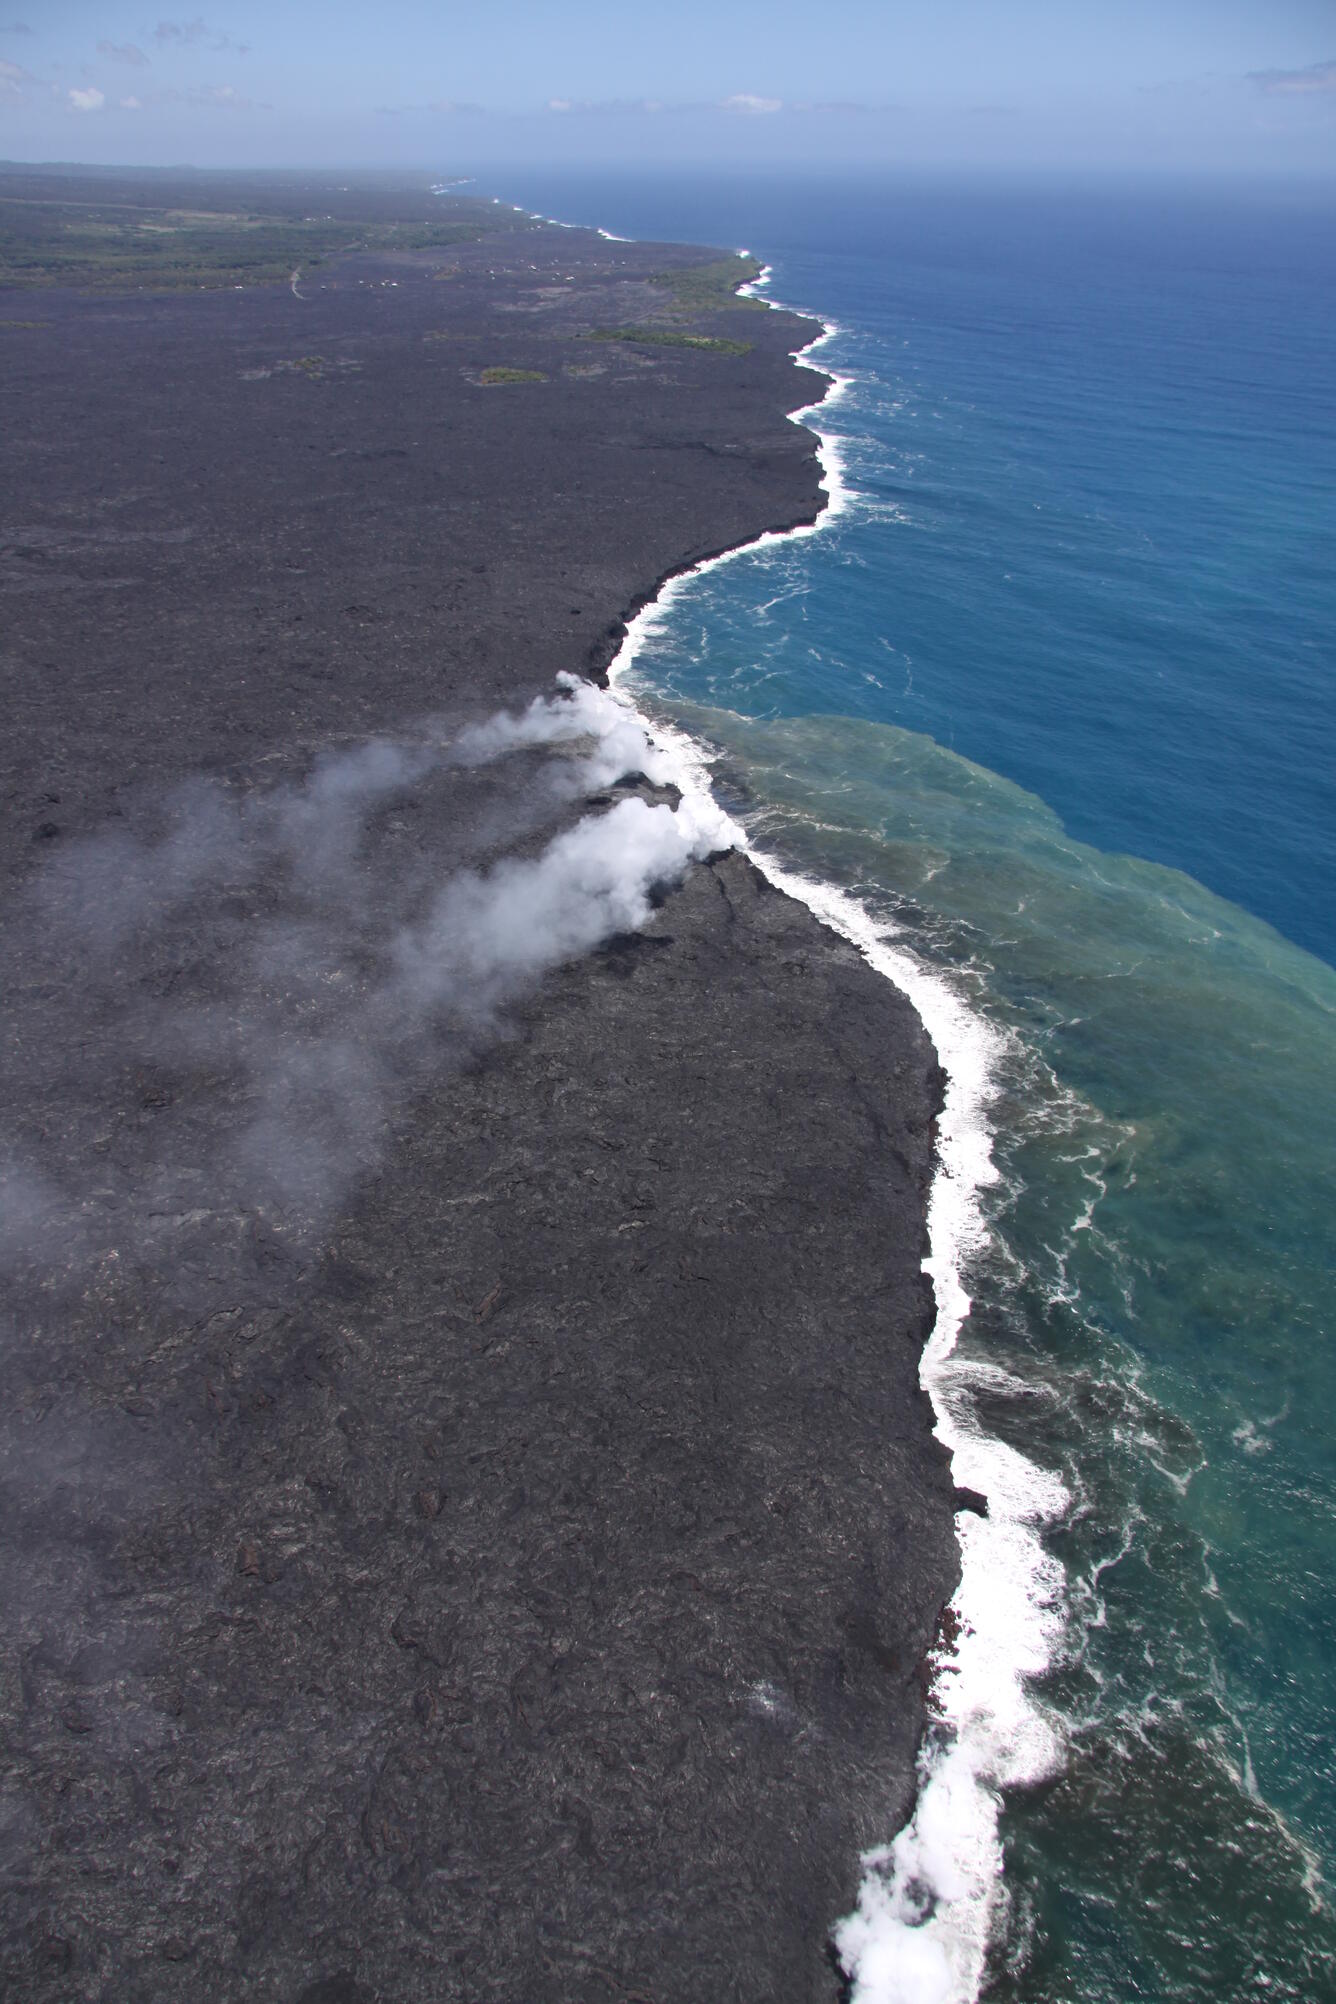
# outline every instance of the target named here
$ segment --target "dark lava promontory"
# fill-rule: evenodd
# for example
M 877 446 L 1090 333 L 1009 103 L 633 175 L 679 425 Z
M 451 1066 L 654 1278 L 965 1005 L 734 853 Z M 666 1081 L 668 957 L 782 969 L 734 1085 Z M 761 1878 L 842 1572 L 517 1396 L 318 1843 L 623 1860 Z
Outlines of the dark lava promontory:
M 908 1811 L 924 1710 L 923 1662 L 957 1573 L 951 1478 L 917 1374 L 933 1304 L 921 1267 L 940 1078 L 909 1003 L 734 853 L 693 868 L 651 919 L 479 1015 L 372 1050 L 351 1032 L 383 932 L 453 874 L 531 856 L 582 812 L 538 750 L 454 772 L 420 748 L 609 662 L 625 618 L 672 571 L 820 510 L 814 439 L 784 415 L 820 389 L 790 358 L 811 323 L 726 304 L 701 252 L 539 226 L 436 247 L 332 255 L 283 286 L 93 294 L 55 287 L 3 293 L 4 996 L 0 1555 L 0 1987 L 33 2001 L 251 1999 L 270 2004 L 833 2000 L 827 1931 L 855 1899 L 861 1848 L 886 1840 Z M 288 1109 L 309 1022 L 331 1026 L 286 1204 L 242 1173 L 267 1080 Z M 373 739 L 403 762 L 362 814 L 319 822 L 320 854 L 247 862 L 247 832 L 332 798 Z

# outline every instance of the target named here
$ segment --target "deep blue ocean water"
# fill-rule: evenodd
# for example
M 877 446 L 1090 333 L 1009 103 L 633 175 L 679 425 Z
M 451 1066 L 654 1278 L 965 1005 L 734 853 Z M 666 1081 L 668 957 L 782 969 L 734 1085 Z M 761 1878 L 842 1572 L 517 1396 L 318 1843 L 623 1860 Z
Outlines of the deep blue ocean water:
M 1066 1504 L 1036 1530 L 1062 1574 L 1060 1638 L 1030 1695 L 1061 1749 L 1041 1778 L 1003 1790 L 1004 1899 L 995 1902 L 984 1996 L 1041 2000 L 1336 1998 L 1336 1364 L 1331 1337 L 1336 1036 L 1336 193 L 1290 188 L 988 188 L 934 184 L 546 177 L 528 171 L 495 184 L 524 207 L 632 235 L 746 246 L 773 266 L 772 295 L 839 323 L 818 359 L 851 380 L 818 424 L 837 438 L 850 500 L 824 531 L 747 554 L 691 582 L 640 649 L 631 680 L 638 702 L 713 748 L 716 786 L 757 843 L 792 867 L 844 889 L 991 1027 L 994 1184 L 980 1193 L 988 1233 L 969 1255 L 962 1354 L 978 1368 L 977 1424 L 1064 1485 Z M 907 1969 L 854 1968 L 858 1998 L 920 1997 Z

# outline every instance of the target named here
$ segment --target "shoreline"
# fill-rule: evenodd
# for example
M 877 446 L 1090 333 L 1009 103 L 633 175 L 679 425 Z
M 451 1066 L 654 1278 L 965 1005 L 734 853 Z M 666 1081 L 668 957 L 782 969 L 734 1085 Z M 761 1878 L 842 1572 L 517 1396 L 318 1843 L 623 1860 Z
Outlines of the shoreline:
M 893 2004 L 907 1982 L 934 2004 L 971 2004 L 978 1994 L 1004 1891 L 998 1824 L 1001 1786 L 1036 1781 L 1056 1765 L 1056 1732 L 1025 1696 L 1022 1678 L 1039 1673 L 1051 1658 L 1060 1581 L 1031 1529 L 1058 1516 L 1068 1499 L 1063 1485 L 996 1440 L 982 1440 L 971 1409 L 971 1369 L 952 1360 L 971 1305 L 962 1269 L 988 1238 L 978 1199 L 998 1178 L 988 1111 L 1000 1088 L 995 1074 L 1004 1034 L 867 914 L 851 894 L 787 867 L 744 835 L 740 847 L 774 889 L 801 902 L 912 1003 L 937 1053 L 945 1083 L 937 1124 L 937 1161 L 928 1200 L 924 1270 L 933 1281 L 936 1309 L 923 1344 L 920 1377 L 937 1417 L 935 1431 L 950 1453 L 958 1497 L 956 1532 L 963 1572 L 922 1668 L 937 1697 L 920 1747 L 917 1795 L 909 1815 L 891 1839 L 865 1852 L 857 1906 L 830 1929 L 855 2004 Z M 678 784 L 711 800 L 710 756 L 685 733 L 643 714 L 625 683 L 643 646 L 693 580 L 745 555 L 828 528 L 851 504 L 836 437 L 811 421 L 846 393 L 854 380 L 809 358 L 840 331 L 838 323 L 766 295 L 773 269 L 768 265 L 739 291 L 779 311 L 816 320 L 820 332 L 792 358 L 828 381 L 822 396 L 788 413 L 790 421 L 815 433 L 828 501 L 814 517 L 702 559 L 664 579 L 655 596 L 633 610 L 606 683 L 678 758 Z M 924 1918 L 923 1887 L 932 1889 L 932 1911 Z
M 790 353 L 793 363 L 826 378 L 827 387 L 817 399 L 785 413 L 788 421 L 811 432 L 817 441 L 816 458 L 821 470 L 820 490 L 827 496 L 808 515 L 766 526 L 745 541 L 730 543 L 686 561 L 663 573 L 651 589 L 632 598 L 620 616 L 619 629 L 609 633 L 609 659 L 601 666 L 595 666 L 589 677 L 599 687 L 610 688 L 615 673 L 629 664 L 635 650 L 623 661 L 633 630 L 646 613 L 665 615 L 673 599 L 672 589 L 735 558 L 797 536 L 816 532 L 843 511 L 845 498 L 835 438 L 804 422 L 809 415 L 840 399 L 850 380 L 808 359 L 813 350 L 839 333 L 838 325 L 807 309 L 788 306 L 764 296 L 772 270 L 765 264 L 755 280 L 740 282 L 735 289 L 740 297 L 751 298 L 773 310 L 814 323 L 820 331 L 807 343 Z M 632 244 L 638 241 L 600 226 L 568 222 L 514 205 L 516 212 L 546 226 L 564 230 L 591 232 L 608 243 Z M 736 256 L 750 256 L 749 251 L 737 250 Z
M 1009 1453 L 997 1443 L 980 1455 L 961 1384 L 952 1384 L 951 1358 L 972 1303 L 964 1285 L 962 1265 L 986 1235 L 978 1195 L 997 1180 L 987 1109 L 998 1091 L 990 1063 L 1000 1035 L 947 985 L 869 919 L 851 895 L 787 868 L 740 832 L 739 847 L 774 890 L 803 904 L 911 1002 L 935 1049 L 944 1080 L 935 1125 L 936 1166 L 927 1202 L 923 1270 L 932 1279 L 936 1308 L 922 1343 L 920 1379 L 934 1406 L 937 1436 L 948 1449 L 958 1497 L 956 1534 L 963 1573 L 920 1668 L 925 1690 L 959 1674 L 959 1637 L 984 1634 L 996 1649 L 1001 1625 L 1017 1615 L 1016 1594 L 1003 1591 L 1000 1608 L 985 1582 L 992 1555 L 984 1550 L 969 1569 L 970 1541 L 961 1535 L 960 1512 L 987 1520 L 1003 1502 Z M 879 2004 L 912 1980 L 934 2004 L 971 2004 L 978 1993 L 1000 1893 L 1002 1865 L 992 1784 L 997 1767 L 1030 1779 L 1053 1764 L 1042 1726 L 1027 1716 L 1018 1683 L 1008 1706 L 1016 1749 L 1003 1749 L 994 1730 L 991 1762 L 962 1743 L 969 1712 L 980 1709 L 977 1687 L 960 1699 L 964 1681 L 924 1719 L 916 1798 L 898 1832 L 865 1853 L 856 1909 L 831 1923 L 831 1937 L 854 2003 Z M 837 322 L 765 296 L 773 268 L 764 264 L 758 277 L 738 289 L 775 310 L 815 320 L 819 331 L 792 359 L 827 380 L 822 396 L 787 413 L 791 422 L 814 433 L 826 502 L 813 516 L 702 558 L 665 576 L 654 593 L 629 610 L 619 648 L 600 679 L 673 754 L 678 787 L 713 802 L 708 757 L 685 733 L 644 716 L 624 683 L 645 643 L 692 581 L 746 555 L 827 529 L 850 505 L 836 438 L 808 421 L 847 392 L 852 379 L 811 360 L 812 352 L 840 332 Z M 939 1832 L 919 1834 L 919 1819 L 939 1822 L 942 1797 L 960 1849 L 944 1856 Z M 1003 1516 L 1030 1518 L 1035 1504 L 1031 1482 Z M 995 1673 L 987 1646 L 971 1686 Z M 1021 1569 L 1032 1589 L 1038 1584 L 1033 1556 L 1027 1553 Z M 1042 1507 L 1054 1514 L 1065 1494 L 1059 1483 Z M 922 1887 L 933 1888 L 935 1911 L 924 1921 Z M 1047 1602 L 1051 1588 L 1028 1595 L 1031 1606 Z
M 937 1704 L 925 1715 L 915 1799 L 897 1831 L 864 1853 L 856 1907 L 831 1923 L 830 1936 L 853 2004 L 896 2004 L 907 1982 L 933 2004 L 974 2004 L 1005 1893 L 998 1826 L 1001 1783 L 1033 1782 L 1054 1767 L 1054 1731 L 1025 1699 L 1021 1679 L 1046 1667 L 1053 1630 L 1048 1613 L 1059 1593 L 1051 1565 L 1026 1527 L 1060 1514 L 1067 1491 L 998 1441 L 981 1442 L 970 1404 L 969 1372 L 951 1364 L 970 1306 L 962 1267 L 987 1237 L 979 1196 L 997 1181 L 988 1109 L 1000 1090 L 993 1071 L 1003 1038 L 998 1029 L 868 917 L 849 893 L 786 867 L 740 832 L 739 848 L 773 889 L 803 904 L 912 1004 L 937 1054 L 944 1081 L 936 1123 L 936 1165 L 927 1202 L 924 1271 L 934 1283 L 935 1311 L 922 1343 L 920 1379 L 933 1404 L 936 1435 L 948 1449 L 958 1498 L 956 1532 L 962 1575 L 919 1669 Z M 762 532 L 664 574 L 653 592 L 628 607 L 616 652 L 594 682 L 609 689 L 677 760 L 677 786 L 713 804 L 709 757 L 685 732 L 644 715 L 625 684 L 641 649 L 693 581 L 743 556 L 828 529 L 851 504 L 836 437 L 810 421 L 845 395 L 854 379 L 812 360 L 813 351 L 840 334 L 838 322 L 768 295 L 773 267 L 737 288 L 775 311 L 814 321 L 819 330 L 791 359 L 826 380 L 821 396 L 786 413 L 789 421 L 815 435 L 825 501 L 810 517 Z M 1009 1547 L 1001 1591 L 993 1584 L 1000 1546 Z M 597 227 L 608 242 L 635 241 Z M 534 216 L 561 229 L 584 226 Z M 1012 1636 L 1035 1631 L 1018 1650 Z M 992 1689 L 1001 1662 L 1004 1692 Z

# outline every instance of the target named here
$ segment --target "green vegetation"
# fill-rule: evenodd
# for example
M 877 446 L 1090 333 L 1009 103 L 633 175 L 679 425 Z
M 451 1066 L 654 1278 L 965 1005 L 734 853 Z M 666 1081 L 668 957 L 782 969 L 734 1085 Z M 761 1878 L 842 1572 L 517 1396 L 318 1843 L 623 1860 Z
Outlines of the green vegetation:
M 546 374 L 541 371 L 502 366 L 490 366 L 482 371 L 478 380 L 483 386 L 495 386 L 509 384 L 544 382 L 548 380 Z
M 325 221 L 301 222 L 239 214 L 200 219 L 169 210 L 151 218 L 134 211 L 116 217 L 84 211 L 27 213 L 21 205 L 0 199 L 0 286 L 69 285 L 91 290 L 184 290 L 285 282 L 297 268 L 314 265 L 327 255 L 358 250 L 417 249 L 474 239 L 483 233 L 475 225 L 443 223 L 434 230 L 420 226 L 377 224 L 362 228 Z
M 760 306 L 762 302 L 739 299 L 735 288 L 759 276 L 763 266 L 755 258 L 732 257 L 655 274 L 649 282 L 671 294 L 674 315 L 683 320 L 705 313 Z M 741 355 L 749 352 L 752 344 L 748 341 L 690 331 L 686 327 L 656 324 L 595 328 L 586 338 L 606 342 L 623 342 L 666 348 L 685 348 L 718 354 Z
M 598 341 L 635 343 L 662 347 L 685 348 L 722 354 L 741 355 L 750 351 L 750 342 L 690 333 L 677 329 L 646 326 L 628 326 L 619 328 L 600 328 L 592 330 L 587 338 Z
M 737 286 L 756 280 L 763 268 L 761 262 L 755 258 L 735 256 L 655 274 L 651 282 L 669 291 L 679 306 L 693 311 L 731 309 L 748 310 L 764 310 L 764 302 L 738 297 Z
M 135 177 L 85 170 L 0 170 L 0 287 L 70 286 L 93 291 L 175 291 L 287 282 L 295 271 L 341 253 L 448 248 L 502 230 L 534 227 L 529 220 L 490 203 L 432 197 L 412 185 L 370 181 L 350 187 L 298 177 L 139 172 Z
M 322 175 L 9 166 L 0 168 L 0 288 L 67 286 L 96 292 L 179 291 L 282 283 L 332 257 L 353 252 L 444 250 L 500 232 L 535 230 L 532 219 L 505 206 L 462 196 L 439 197 L 402 176 L 366 174 L 350 185 Z M 758 260 L 733 256 L 662 272 L 651 281 L 669 295 L 674 311 L 684 316 L 759 306 L 737 297 L 737 287 L 760 274 Z M 695 345 L 733 353 L 729 344 L 655 330 L 601 330 L 598 338 L 650 340 L 653 345 Z M 446 262 L 433 276 L 446 281 L 459 275 L 459 267 Z

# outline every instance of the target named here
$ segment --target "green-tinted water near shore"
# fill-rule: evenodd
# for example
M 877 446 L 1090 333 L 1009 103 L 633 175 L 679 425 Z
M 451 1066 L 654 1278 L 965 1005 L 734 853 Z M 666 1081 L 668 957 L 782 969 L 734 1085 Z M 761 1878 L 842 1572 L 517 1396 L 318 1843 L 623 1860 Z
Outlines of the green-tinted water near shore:
M 1067 1571 L 1069 1622 L 1059 1656 L 1037 1696 L 1065 1722 L 1061 1772 L 1013 1805 L 1004 1824 L 1012 1917 L 989 1995 L 1066 1998 L 1072 1970 L 1062 1957 L 1047 1971 L 1046 1938 L 1080 1934 L 1089 1997 L 1116 1996 L 1131 1970 L 1157 1995 L 1243 1995 L 1267 1972 L 1269 1996 L 1320 1997 L 1336 1983 L 1336 1929 L 1306 1830 L 1325 1837 L 1335 1777 L 1321 1686 L 1336 1636 L 1326 1585 L 1336 1503 L 1332 1359 L 1322 1340 L 1330 1202 L 1325 1153 L 1336 1124 L 1336 972 L 1177 871 L 1080 845 L 1036 797 L 913 732 L 834 717 L 758 723 L 721 710 L 655 700 L 636 677 L 641 703 L 717 750 L 716 786 L 760 847 L 807 874 L 840 884 L 1007 1032 L 992 1118 L 1001 1183 L 985 1197 L 995 1231 L 967 1278 L 975 1303 L 961 1346 L 993 1375 L 980 1417 L 1033 1461 L 1061 1471 L 1073 1503 L 1048 1540 Z M 1224 1899 L 1240 1925 L 1222 1934 L 1213 1918 Z

